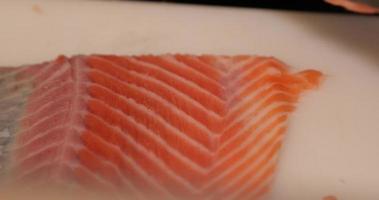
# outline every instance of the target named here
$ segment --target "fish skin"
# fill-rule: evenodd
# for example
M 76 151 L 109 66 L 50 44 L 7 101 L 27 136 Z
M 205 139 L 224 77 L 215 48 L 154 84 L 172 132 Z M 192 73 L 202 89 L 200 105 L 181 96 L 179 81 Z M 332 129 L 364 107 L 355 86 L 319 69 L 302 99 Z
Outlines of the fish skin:
M 289 116 L 295 109 L 299 98 L 304 91 L 317 88 L 323 78 L 322 72 L 314 70 L 307 70 L 292 74 L 286 64 L 272 57 L 242 55 L 232 56 L 166 54 L 162 55 L 122 56 L 98 55 L 66 57 L 62 55 L 53 61 L 15 68 L 0 68 L 0 108 L 0 132 L 0 173 L 4 175 L 3 179 L 11 183 L 24 183 L 38 185 L 48 185 L 52 184 L 99 190 L 121 196 L 127 194 L 142 200 L 152 196 L 168 199 L 257 199 L 268 193 L 277 167 L 277 159 L 286 129 Z

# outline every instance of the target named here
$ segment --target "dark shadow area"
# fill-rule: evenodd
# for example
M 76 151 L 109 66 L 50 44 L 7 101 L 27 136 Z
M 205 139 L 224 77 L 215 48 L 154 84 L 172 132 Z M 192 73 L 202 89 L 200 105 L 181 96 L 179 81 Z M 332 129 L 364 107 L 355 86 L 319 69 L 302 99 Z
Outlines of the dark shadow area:
M 334 6 L 325 2 L 322 0 L 225 0 L 221 1 L 209 0 L 147 0 L 145 1 L 162 2 L 170 2 L 190 4 L 215 5 L 223 6 L 244 7 L 249 7 L 270 9 L 291 10 L 300 11 L 323 12 L 342 13 L 346 14 L 357 15 L 356 13 L 349 12 L 344 9 L 340 7 Z
M 294 13 L 294 14 L 288 16 L 301 26 L 305 27 L 305 30 L 318 35 L 328 40 L 332 43 L 336 43 L 345 49 L 351 50 L 354 53 L 366 58 L 375 65 L 379 67 L 379 18 L 364 16 L 348 16 L 336 15 L 326 14 L 313 15 L 305 16 Z
M 178 3 L 193 4 L 226 6 L 241 7 L 247 7 L 297 11 L 303 11 L 317 13 L 317 15 L 304 15 L 304 12 L 295 12 L 289 15 L 283 15 L 283 17 L 288 17 L 300 26 L 303 26 L 305 31 L 309 31 L 311 33 L 330 41 L 331 44 L 341 45 L 342 48 L 349 49 L 355 53 L 364 57 L 371 61 L 379 67 L 379 20 L 378 15 L 365 15 L 349 12 L 342 8 L 334 6 L 324 2 L 323 0 L 254 0 L 248 1 L 242 0 L 212 1 L 206 0 L 202 1 L 198 0 L 150 0 L 150 2 L 173 2 Z M 137 1 L 144 1 L 142 0 L 134 0 Z

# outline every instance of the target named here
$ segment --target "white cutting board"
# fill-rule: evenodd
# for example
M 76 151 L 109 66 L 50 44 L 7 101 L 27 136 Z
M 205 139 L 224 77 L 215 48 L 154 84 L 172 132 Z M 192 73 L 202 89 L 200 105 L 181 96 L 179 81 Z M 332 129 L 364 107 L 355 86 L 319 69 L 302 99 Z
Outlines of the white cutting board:
M 379 24 L 379 17 L 349 16 L 272 11 L 268 10 L 174 5 L 163 3 L 145 3 L 106 1 L 37 1 L 0 1 L 0 65 L 16 65 L 50 60 L 59 54 L 84 54 L 95 53 L 118 54 L 134 54 L 178 52 L 182 53 L 247 54 L 273 55 L 293 66 L 294 70 L 309 68 L 319 69 L 328 75 L 320 90 L 308 93 L 302 99 L 297 111 L 292 117 L 289 130 L 281 156 L 279 170 L 275 180 L 272 196 L 272 200 L 318 200 L 327 195 L 335 195 L 341 200 L 379 200 Z

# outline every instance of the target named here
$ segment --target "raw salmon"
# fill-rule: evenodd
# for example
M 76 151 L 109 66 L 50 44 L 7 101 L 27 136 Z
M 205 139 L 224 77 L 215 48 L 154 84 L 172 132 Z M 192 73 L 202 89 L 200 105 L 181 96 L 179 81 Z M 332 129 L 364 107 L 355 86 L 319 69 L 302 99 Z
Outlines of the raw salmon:
M 358 13 L 365 14 L 378 14 L 379 12 L 379 8 L 377 7 L 371 6 L 361 2 L 363 1 L 345 0 L 324 0 L 325 2 L 338 6 L 345 8 L 347 10 Z M 369 3 L 368 1 L 367 3 Z
M 300 93 L 318 86 L 323 74 L 313 69 L 290 74 L 288 66 L 273 57 L 252 56 L 170 55 L 121 56 L 105 55 L 77 56 L 69 58 L 62 56 L 53 61 L 40 64 L 15 68 L 1 68 L 0 75 L 0 150 L 1 177 L 4 181 L 34 184 L 59 184 L 85 188 L 94 188 L 117 194 L 127 194 L 142 199 L 154 196 L 166 199 L 257 199 L 268 192 L 277 166 L 277 160 L 289 115 L 295 109 Z

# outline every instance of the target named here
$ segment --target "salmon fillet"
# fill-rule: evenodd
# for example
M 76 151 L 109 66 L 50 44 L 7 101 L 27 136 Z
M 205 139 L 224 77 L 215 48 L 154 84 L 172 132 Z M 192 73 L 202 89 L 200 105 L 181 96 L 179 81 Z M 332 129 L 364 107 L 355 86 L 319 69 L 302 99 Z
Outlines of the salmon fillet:
M 273 57 L 252 56 L 168 55 L 120 56 L 106 55 L 76 56 L 69 58 L 62 56 L 53 61 L 35 65 L 0 69 L 0 178 L 6 183 L 51 184 L 60 184 L 83 188 L 94 188 L 116 195 L 128 194 L 143 200 L 153 195 L 165 199 L 187 199 L 257 199 L 268 192 L 277 166 L 278 155 L 286 129 L 289 114 L 293 112 L 302 91 L 317 88 L 323 74 L 313 69 L 290 74 L 289 67 Z

